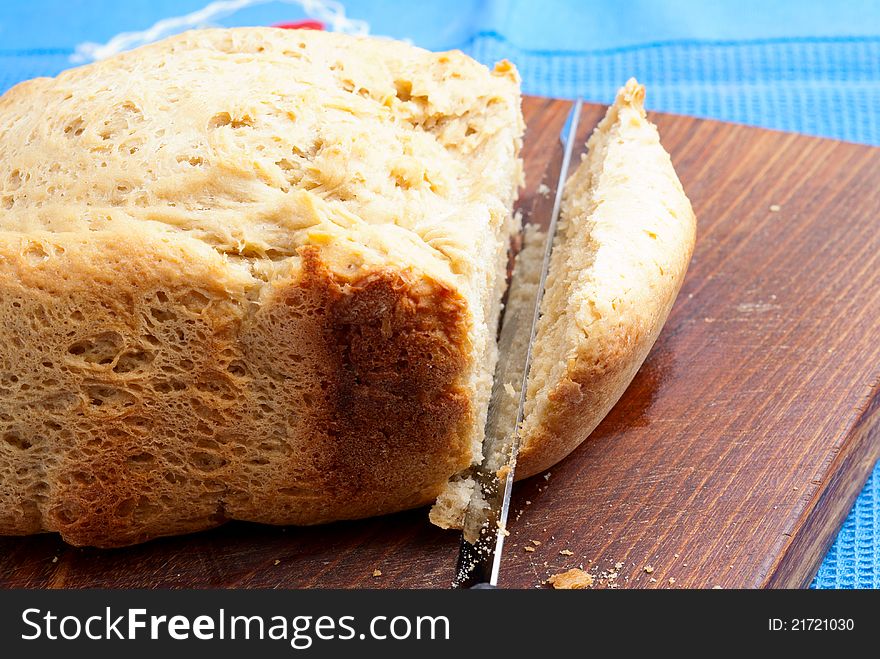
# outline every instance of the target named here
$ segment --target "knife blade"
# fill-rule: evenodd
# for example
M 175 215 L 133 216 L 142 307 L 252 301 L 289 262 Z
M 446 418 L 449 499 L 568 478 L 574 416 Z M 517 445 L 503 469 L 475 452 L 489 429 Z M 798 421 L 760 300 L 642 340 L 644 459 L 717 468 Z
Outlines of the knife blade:
M 569 170 L 582 103 L 579 99 L 573 105 L 560 135 L 564 151 L 558 182 L 546 235 L 540 278 L 529 304 L 508 305 L 504 313 L 498 339 L 499 360 L 496 366 L 486 421 L 482 462 L 471 474 L 476 483 L 465 514 L 462 537 L 453 586 L 459 588 L 489 588 L 497 586 L 519 443 L 518 430 L 523 419 L 527 381 L 536 331 L 560 212 L 564 186 Z M 523 269 L 515 263 L 508 288 L 508 300 L 522 297 L 516 293 L 535 284 L 527 281 Z M 511 405 L 510 387 L 515 383 L 521 383 L 515 406 Z

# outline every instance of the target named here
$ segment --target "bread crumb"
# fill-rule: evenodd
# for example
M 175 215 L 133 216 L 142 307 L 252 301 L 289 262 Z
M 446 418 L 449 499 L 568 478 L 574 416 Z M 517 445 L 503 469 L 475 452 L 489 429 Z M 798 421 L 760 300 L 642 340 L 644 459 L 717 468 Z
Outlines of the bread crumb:
M 541 541 L 535 540 L 530 540 L 531 543 L 536 546 L 540 546 L 542 544 Z
M 668 581 L 669 584 L 672 585 L 676 583 L 676 579 L 671 577 L 670 577 Z
M 551 476 L 551 472 L 548 471 L 543 477 L 545 481 L 549 481 L 549 480 Z M 797 489 L 796 487 L 795 489 Z
M 624 565 L 624 563 L 622 562 L 616 562 L 615 564 L 615 568 L 618 570 L 620 570 Z
M 656 583 L 656 578 L 652 578 L 654 577 L 650 578 L 650 582 L 652 583 Z
M 52 562 L 53 564 L 58 562 L 58 556 L 54 556 L 52 559 Z
M 528 546 L 528 545 L 524 547 L 524 551 L 528 552 L 530 553 L 535 551 L 535 548 L 532 546 Z
M 546 183 L 541 183 L 537 189 L 537 194 L 541 195 L 541 196 L 545 197 L 549 196 L 551 191 L 550 187 L 545 184 Z
M 273 563 L 275 566 L 279 565 L 281 561 L 279 559 L 275 559 Z
M 382 576 L 382 574 L 381 570 L 377 569 L 374 569 L 373 573 L 372 571 L 372 576 L 374 577 L 378 577 Z
M 719 585 L 716 585 L 711 588 L 713 589 L 723 589 L 723 587 Z
M 777 204 L 773 204 L 769 206 L 769 210 L 772 212 L 778 212 L 781 210 L 781 206 Z
M 654 567 L 650 565 L 646 565 L 644 568 L 644 572 L 648 574 L 650 574 L 654 572 Z
M 578 568 L 573 568 L 563 573 L 555 574 L 548 578 L 547 582 L 555 589 L 583 589 L 590 588 L 594 581 L 593 576 L 586 572 Z
M 503 386 L 505 391 L 511 398 L 515 398 L 516 396 L 516 391 L 512 384 L 508 382 L 506 382 Z
M 561 555 L 567 556 L 571 556 L 575 553 L 567 549 L 564 549 L 559 551 L 560 556 Z

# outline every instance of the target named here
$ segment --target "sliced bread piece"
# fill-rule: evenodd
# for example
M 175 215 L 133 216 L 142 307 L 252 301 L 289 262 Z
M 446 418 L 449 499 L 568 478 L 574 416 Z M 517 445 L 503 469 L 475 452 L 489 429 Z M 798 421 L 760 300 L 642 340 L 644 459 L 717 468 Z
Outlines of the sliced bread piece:
M 634 377 L 661 330 L 681 286 L 693 250 L 696 224 L 694 213 L 653 124 L 645 117 L 644 88 L 632 79 L 619 92 L 615 101 L 590 137 L 584 159 L 566 183 L 559 228 L 554 246 L 528 381 L 527 396 L 516 478 L 524 478 L 551 467 L 584 441 L 617 402 Z

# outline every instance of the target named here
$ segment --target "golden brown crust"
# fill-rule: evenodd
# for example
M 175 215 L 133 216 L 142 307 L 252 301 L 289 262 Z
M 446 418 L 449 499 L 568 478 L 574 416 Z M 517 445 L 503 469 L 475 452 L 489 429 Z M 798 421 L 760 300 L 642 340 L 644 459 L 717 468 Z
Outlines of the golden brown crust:
M 0 242 L 0 300 L 22 320 L 8 340 L 32 348 L 23 353 L 6 346 L 0 353 L 6 373 L 13 358 L 19 367 L 46 374 L 36 381 L 21 370 L 4 395 L 18 404 L 4 407 L 13 418 L 0 449 L 0 534 L 58 531 L 73 545 L 119 546 L 154 537 L 205 529 L 231 518 L 280 524 L 308 524 L 380 514 L 424 504 L 436 497 L 450 475 L 468 464 L 472 407 L 459 379 L 468 362 L 461 343 L 466 330 L 466 308 L 458 294 L 417 273 L 388 269 L 359 274 L 346 282 L 331 274 L 315 248 L 302 249 L 303 267 L 300 274 L 278 282 L 260 306 L 231 304 L 223 287 L 235 283 L 213 280 L 210 265 L 187 261 L 186 284 L 171 275 L 184 255 L 137 241 L 99 244 L 105 261 L 93 264 L 90 280 L 66 276 L 82 256 L 82 247 L 57 240 L 38 267 L 26 261 L 22 243 Z M 184 335 L 174 350 L 156 341 L 178 332 Z
M 622 333 L 618 343 L 606 342 L 604 354 L 597 355 L 592 362 L 580 360 L 570 367 L 567 375 L 549 394 L 550 401 L 543 422 L 529 434 L 517 461 L 517 479 L 523 479 L 546 470 L 567 456 L 591 434 L 621 397 L 641 366 L 660 332 L 678 293 L 678 287 L 662 292 L 663 298 L 658 300 L 647 331 L 630 327 Z

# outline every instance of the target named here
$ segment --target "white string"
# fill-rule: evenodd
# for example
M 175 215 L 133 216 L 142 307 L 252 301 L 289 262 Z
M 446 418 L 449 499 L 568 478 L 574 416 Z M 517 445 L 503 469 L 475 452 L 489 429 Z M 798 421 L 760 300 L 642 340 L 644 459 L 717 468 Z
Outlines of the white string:
M 173 34 L 189 29 L 209 26 L 212 21 L 235 13 L 247 7 L 274 1 L 299 5 L 308 18 L 322 21 L 333 31 L 356 35 L 368 35 L 370 25 L 365 21 L 347 17 L 342 3 L 335 0 L 216 0 L 203 8 L 183 16 L 163 19 L 144 31 L 119 33 L 106 43 L 85 42 L 76 46 L 75 51 L 69 58 L 72 63 L 82 63 L 103 59 L 138 46 L 153 42 Z

